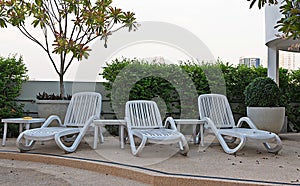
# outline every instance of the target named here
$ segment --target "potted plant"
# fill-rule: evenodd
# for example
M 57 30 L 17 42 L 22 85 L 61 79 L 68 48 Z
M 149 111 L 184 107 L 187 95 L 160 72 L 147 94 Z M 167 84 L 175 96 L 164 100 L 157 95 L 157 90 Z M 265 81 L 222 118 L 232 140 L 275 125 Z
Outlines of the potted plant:
M 52 93 L 53 94 L 49 94 L 45 92 L 41 93 L 38 93 L 37 97 L 36 95 L 37 101 L 36 99 L 37 106 L 38 116 L 43 118 L 47 118 L 51 115 L 56 115 L 60 117 L 61 121 L 65 121 L 64 120 L 68 106 L 72 96 L 70 95 L 68 95 L 62 98 L 60 95 Z M 55 121 L 54 124 L 57 124 Z
M 244 93 L 245 97 L 245 103 L 247 107 L 247 115 L 255 124 L 259 129 L 266 130 L 272 132 L 279 133 L 283 127 L 285 114 L 285 107 L 281 107 L 281 95 L 280 90 L 278 86 L 271 78 L 267 77 L 258 77 L 251 82 L 245 89 Z

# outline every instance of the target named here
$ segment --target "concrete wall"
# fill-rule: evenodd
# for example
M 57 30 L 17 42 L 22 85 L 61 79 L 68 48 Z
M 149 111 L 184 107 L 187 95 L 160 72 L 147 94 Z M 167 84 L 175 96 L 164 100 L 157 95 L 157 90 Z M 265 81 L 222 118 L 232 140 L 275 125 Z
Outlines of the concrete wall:
M 27 81 L 27 82 L 23 84 L 22 88 L 21 93 L 17 100 L 20 103 L 24 104 L 24 112 L 28 114 L 29 115 L 36 117 L 38 116 L 37 109 L 37 104 L 35 103 L 37 94 L 45 92 L 49 94 L 50 93 L 59 94 L 59 82 L 55 81 Z M 103 98 L 102 111 L 102 116 L 107 119 L 112 118 L 114 117 L 113 112 L 111 108 L 109 100 L 106 96 L 108 93 L 106 92 L 104 87 L 102 83 L 86 82 L 65 82 L 65 88 L 66 94 L 72 95 L 73 94 L 77 92 L 88 91 L 92 91 L 99 92 L 101 93 Z

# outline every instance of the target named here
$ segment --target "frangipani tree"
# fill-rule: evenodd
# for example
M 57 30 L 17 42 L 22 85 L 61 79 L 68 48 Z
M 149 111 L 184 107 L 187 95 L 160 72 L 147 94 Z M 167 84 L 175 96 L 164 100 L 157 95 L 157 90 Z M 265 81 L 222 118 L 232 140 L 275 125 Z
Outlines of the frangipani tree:
M 89 44 L 94 40 L 98 38 L 104 40 L 105 46 L 109 35 L 118 30 L 124 27 L 128 27 L 130 31 L 135 30 L 137 26 L 135 14 L 131 12 L 125 12 L 118 8 L 112 6 L 112 0 L 95 0 L 94 3 L 90 0 L 4 0 L 0 0 L 0 27 L 7 27 L 8 24 L 18 28 L 20 32 L 43 49 L 47 55 L 59 77 L 60 85 L 60 96 L 64 98 L 64 76 L 67 71 L 74 60 L 80 61 L 84 58 L 88 58 L 90 50 Z M 43 38 L 34 34 L 33 29 L 37 29 L 41 31 Z
M 252 8 L 256 2 L 257 2 L 259 9 L 263 7 L 264 5 L 269 4 L 276 4 L 280 3 L 280 11 L 283 15 L 281 19 L 278 21 L 276 26 L 275 26 L 282 34 L 277 36 L 286 39 L 291 39 L 299 41 L 297 43 L 290 46 L 289 49 L 298 50 L 300 50 L 300 0 L 248 0 L 246 1 L 251 1 L 250 8 Z

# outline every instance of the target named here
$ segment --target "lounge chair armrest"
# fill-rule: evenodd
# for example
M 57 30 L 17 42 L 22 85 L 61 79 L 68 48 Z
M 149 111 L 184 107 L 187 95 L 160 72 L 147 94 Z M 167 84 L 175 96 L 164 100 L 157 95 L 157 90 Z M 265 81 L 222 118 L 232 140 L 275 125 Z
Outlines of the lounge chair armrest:
M 209 128 L 210 128 L 215 131 L 217 131 L 217 129 L 213 122 L 210 118 L 206 117 L 205 117 L 200 120 L 202 120 L 206 122 Z
M 46 121 L 45 121 L 41 127 L 42 128 L 47 127 L 55 120 L 57 120 L 60 127 L 63 127 L 64 126 L 61 121 L 60 118 L 56 115 L 52 115 L 48 117 Z
M 129 118 L 128 117 L 124 117 L 124 119 L 126 122 L 126 127 L 130 129 L 131 129 L 131 122 Z
M 82 130 L 86 130 L 89 129 L 89 128 L 92 124 L 94 120 L 99 119 L 99 117 L 98 117 L 94 115 L 95 116 L 91 116 L 88 120 L 87 119 Z
M 247 123 L 249 127 L 253 129 L 257 129 L 257 128 L 253 122 L 249 117 L 244 117 L 240 118 L 238 122 L 237 127 L 241 127 L 242 123 L 245 122 Z
M 176 127 L 174 119 L 171 117 L 167 117 L 165 121 L 164 127 L 167 128 L 168 126 L 168 122 L 171 126 L 171 130 L 172 129 L 177 131 L 177 127 Z

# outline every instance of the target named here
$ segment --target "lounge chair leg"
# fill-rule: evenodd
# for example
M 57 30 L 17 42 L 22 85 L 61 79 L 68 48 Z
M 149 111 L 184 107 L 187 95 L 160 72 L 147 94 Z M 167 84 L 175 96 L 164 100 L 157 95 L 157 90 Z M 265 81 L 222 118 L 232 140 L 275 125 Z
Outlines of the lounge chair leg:
M 268 152 L 278 154 L 278 153 L 282 148 L 282 143 L 279 137 L 276 135 L 275 138 L 276 142 L 276 146 L 272 148 L 269 144 L 265 142 L 266 143 L 263 143 Z
M 30 150 L 33 146 L 35 143 L 36 142 L 32 140 L 28 142 L 25 142 L 27 141 L 24 137 L 23 139 L 24 133 L 21 133 L 18 137 L 16 141 L 16 145 L 17 147 L 20 151 L 21 152 L 26 152 Z M 23 145 L 22 140 L 25 140 L 24 144 Z
M 237 138 L 235 137 L 230 137 L 230 139 L 227 138 L 224 140 L 228 143 L 234 143 L 235 142 Z
M 77 137 L 73 143 L 70 147 L 68 147 L 62 142 L 61 137 L 63 137 L 65 135 L 62 131 L 62 133 L 57 133 L 54 138 L 57 145 L 64 151 L 66 152 L 64 153 L 70 153 L 75 151 L 79 144 L 83 136 L 83 135 L 79 133 Z
M 229 154 L 233 154 L 237 152 L 243 148 L 245 144 L 246 140 L 245 137 L 237 137 L 240 139 L 240 143 L 234 148 L 233 149 L 229 148 L 225 140 L 221 134 L 219 133 L 216 135 L 224 151 Z
M 186 144 L 183 146 L 183 150 L 180 150 L 180 154 L 184 156 L 187 156 L 189 151 L 189 147 L 188 144 Z
M 139 156 L 140 153 L 144 147 L 147 141 L 147 138 L 145 137 L 144 136 L 141 140 L 140 146 L 139 144 L 138 148 L 136 148 L 134 138 L 132 133 L 129 133 L 128 136 L 129 136 L 131 151 L 134 156 Z
M 180 154 L 184 155 L 182 156 L 187 156 L 189 151 L 189 146 L 184 136 L 182 134 L 181 141 L 180 143 L 179 141 L 180 148 L 182 147 L 184 149 L 180 149 L 180 151 L 179 150 Z
M 144 135 L 141 141 L 141 144 L 139 146 L 136 151 L 136 154 L 134 155 L 139 156 L 140 153 L 143 149 L 147 141 L 147 137 L 144 137 Z

